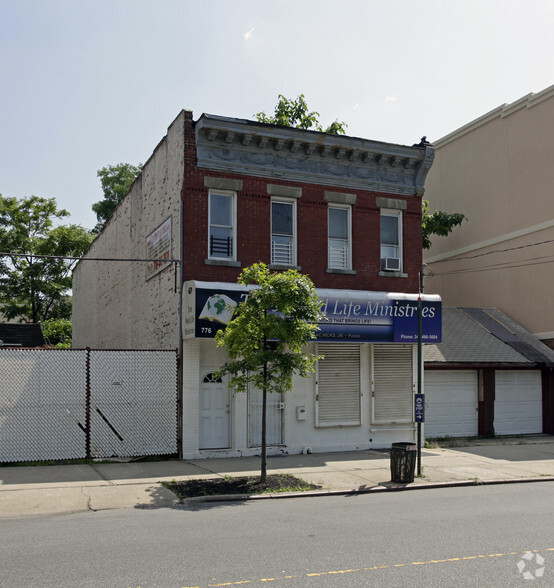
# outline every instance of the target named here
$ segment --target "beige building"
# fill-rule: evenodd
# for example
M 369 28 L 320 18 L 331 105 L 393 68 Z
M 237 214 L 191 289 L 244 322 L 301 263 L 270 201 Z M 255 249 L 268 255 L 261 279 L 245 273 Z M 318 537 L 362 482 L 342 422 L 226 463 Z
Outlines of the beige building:
M 554 278 L 554 85 L 538 93 L 532 93 L 510 104 L 504 104 L 435 142 L 436 153 L 435 162 L 428 176 L 425 198 L 429 200 L 431 210 L 464 213 L 469 220 L 447 237 L 433 239 L 433 248 L 423 254 L 428 267 L 425 292 L 441 294 L 445 305 L 463 307 L 496 307 L 554 348 L 554 306 L 552 299 Z

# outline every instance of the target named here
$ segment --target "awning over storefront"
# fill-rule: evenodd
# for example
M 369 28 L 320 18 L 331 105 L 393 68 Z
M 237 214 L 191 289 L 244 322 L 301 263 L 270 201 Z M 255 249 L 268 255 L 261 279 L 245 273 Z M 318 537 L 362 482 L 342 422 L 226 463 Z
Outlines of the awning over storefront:
M 418 325 L 418 294 L 411 294 L 353 290 L 317 289 L 322 305 L 322 312 L 325 318 L 319 325 L 317 341 L 340 342 L 417 343 Z M 232 319 L 238 305 L 246 299 L 253 288 L 230 283 L 188 281 L 184 283 L 183 298 L 183 338 L 213 338 L 218 330 L 224 328 Z M 439 295 L 422 295 L 422 342 L 440 343 L 442 339 L 442 304 Z

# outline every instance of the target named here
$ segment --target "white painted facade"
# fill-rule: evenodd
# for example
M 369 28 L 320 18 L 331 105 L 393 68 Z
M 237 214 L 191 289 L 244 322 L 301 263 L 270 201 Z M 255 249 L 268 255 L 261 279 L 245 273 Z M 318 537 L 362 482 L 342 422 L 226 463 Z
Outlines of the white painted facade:
M 378 424 L 374 423 L 374 344 L 366 343 L 357 345 L 360 351 L 360 410 L 361 424 L 352 426 L 316 426 L 317 372 L 307 378 L 295 376 L 292 390 L 282 398 L 282 443 L 268 446 L 268 455 L 275 455 L 287 453 L 343 451 L 390 447 L 392 442 L 404 441 L 415 442 L 416 430 L 413 421 L 413 394 L 417 385 L 417 346 L 404 346 L 408 350 L 409 362 L 405 367 L 411 374 L 411 385 L 404 397 L 404 406 L 398 406 L 399 411 L 410 415 L 409 422 L 392 422 Z M 201 415 L 202 411 L 202 383 L 205 376 L 217 370 L 228 359 L 224 349 L 216 347 L 215 341 L 208 339 L 191 339 L 184 342 L 183 357 L 183 458 L 217 457 L 257 455 L 261 449 L 251 442 L 251 429 L 257 424 L 249 422 L 249 401 L 247 393 L 229 393 L 229 447 L 202 449 Z M 322 353 L 321 344 L 310 343 L 306 350 L 311 353 Z

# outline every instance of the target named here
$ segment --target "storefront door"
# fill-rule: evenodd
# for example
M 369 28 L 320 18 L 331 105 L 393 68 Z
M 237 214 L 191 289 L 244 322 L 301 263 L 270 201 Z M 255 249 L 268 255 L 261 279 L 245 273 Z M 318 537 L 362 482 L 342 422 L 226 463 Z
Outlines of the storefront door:
M 266 445 L 279 445 L 283 443 L 283 424 L 284 402 L 282 402 L 282 395 L 275 393 L 267 393 L 266 420 Z M 262 410 L 262 391 L 252 386 L 249 391 L 249 446 L 254 447 L 261 446 Z
M 215 372 L 208 372 L 203 379 L 200 388 L 200 408 L 199 413 L 200 423 L 200 449 L 220 449 L 229 447 L 230 396 L 228 387 L 225 381 L 220 377 L 216 377 Z

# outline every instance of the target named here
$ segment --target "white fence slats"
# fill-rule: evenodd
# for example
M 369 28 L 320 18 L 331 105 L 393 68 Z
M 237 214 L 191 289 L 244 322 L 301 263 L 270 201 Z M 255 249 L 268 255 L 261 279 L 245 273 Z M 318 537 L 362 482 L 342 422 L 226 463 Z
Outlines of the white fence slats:
M 0 462 L 39 461 L 83 458 L 87 456 L 87 423 L 90 422 L 90 457 L 123 457 L 145 455 L 172 454 L 177 452 L 177 355 L 175 351 L 126 351 L 39 349 L 0 349 Z M 90 406 L 90 419 L 87 419 L 87 406 Z

